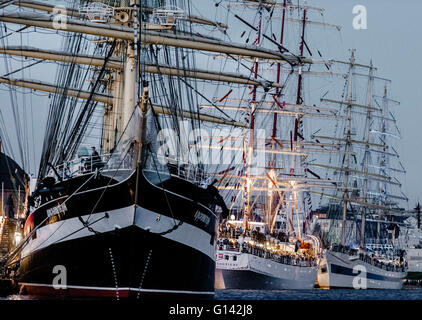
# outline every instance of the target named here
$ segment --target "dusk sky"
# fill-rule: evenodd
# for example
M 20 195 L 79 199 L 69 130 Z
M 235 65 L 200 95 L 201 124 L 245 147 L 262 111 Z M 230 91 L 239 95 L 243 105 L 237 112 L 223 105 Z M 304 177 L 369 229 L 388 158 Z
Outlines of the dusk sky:
M 348 49 L 356 48 L 358 61 L 367 64 L 372 59 L 379 70 L 378 75 L 388 78 L 392 80 L 392 98 L 401 102 L 395 111 L 402 136 L 402 140 L 398 148 L 403 163 L 407 170 L 407 175 L 403 182 L 403 190 L 409 198 L 409 207 L 413 208 L 416 202 L 422 199 L 422 191 L 420 187 L 422 175 L 420 164 L 422 156 L 422 141 L 420 132 L 422 113 L 421 107 L 422 95 L 422 85 L 421 81 L 422 67 L 420 33 L 422 29 L 422 21 L 420 17 L 422 10 L 422 1 L 414 0 L 308 0 L 309 5 L 325 8 L 324 20 L 329 23 L 342 26 L 340 35 L 334 40 L 342 45 L 333 49 L 334 58 L 345 60 L 348 56 Z M 26 109 L 20 109 L 28 120 L 32 114 L 34 120 L 31 128 L 27 133 L 30 154 L 29 161 L 31 174 L 35 170 L 39 158 L 43 137 L 42 129 L 45 124 L 48 107 L 48 100 L 45 94 L 40 94 L 44 97 L 30 97 L 24 94 Z M 2 102 L 1 109 L 6 123 L 0 124 L 2 129 L 6 129 L 11 137 L 9 141 L 14 142 L 14 125 L 7 120 L 13 119 L 9 93 L 4 85 L 1 85 L 0 97 Z M 39 38 L 34 32 L 23 34 L 23 43 L 44 48 L 49 47 L 58 47 L 54 33 L 50 31 L 48 41 L 42 34 Z M 367 30 L 354 30 L 352 23 L 354 18 L 353 9 L 357 5 L 364 5 L 367 10 Z M 44 64 L 32 67 L 30 72 L 25 73 L 26 78 L 34 78 L 37 73 L 42 75 L 39 79 L 51 82 L 52 78 L 48 71 L 50 69 Z M 214 0 L 196 0 L 192 2 L 196 10 L 205 11 L 201 15 L 209 17 L 208 11 L 215 13 Z M 15 157 L 20 163 L 19 149 L 11 143 Z M 16 40 L 15 44 L 19 44 L 19 36 L 9 38 L 9 44 Z M 3 76 L 7 72 L 1 62 L 0 72 Z M 20 88 L 17 92 L 29 92 Z M 19 28 L 13 26 L 14 31 Z
M 402 135 L 402 140 L 398 147 L 402 162 L 407 170 L 406 178 L 403 182 L 403 190 L 409 197 L 409 207 L 413 208 L 416 202 L 422 200 L 422 190 L 421 186 L 422 174 L 421 166 L 422 152 L 421 128 L 422 112 L 422 83 L 421 79 L 422 69 L 420 33 L 422 29 L 422 19 L 420 19 L 420 13 L 422 9 L 422 2 L 415 0 L 404 0 L 400 1 L 388 0 L 345 0 L 341 1 L 327 0 L 318 0 L 311 3 L 318 6 L 326 8 L 325 17 L 331 23 L 342 25 L 343 52 L 350 48 L 356 48 L 359 61 L 368 63 L 372 59 L 383 76 L 392 80 L 392 95 L 394 99 L 400 101 L 402 105 L 395 107 L 395 112 Z M 352 23 L 354 16 L 352 10 L 355 5 L 364 5 L 367 9 L 367 30 L 354 30 Z

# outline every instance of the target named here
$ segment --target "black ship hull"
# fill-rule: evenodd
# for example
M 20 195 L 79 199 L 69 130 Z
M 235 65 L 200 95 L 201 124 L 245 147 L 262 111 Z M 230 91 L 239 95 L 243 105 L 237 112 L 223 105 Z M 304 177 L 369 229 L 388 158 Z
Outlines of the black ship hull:
M 140 169 L 131 173 L 128 178 L 118 181 L 105 177 L 85 177 L 86 188 L 78 190 L 82 181 L 59 182 L 50 191 L 62 190 L 57 198 L 45 203 L 26 220 L 25 231 L 30 236 L 23 247 L 19 260 L 14 261 L 17 267 L 16 278 L 23 294 L 39 296 L 110 298 L 146 298 L 158 296 L 182 298 L 212 298 L 214 293 L 215 261 L 214 241 L 217 218 L 214 213 L 212 200 L 204 190 L 184 180 L 173 177 L 162 184 L 153 184 Z
M 141 299 L 145 297 L 169 295 L 184 297 L 205 298 L 213 295 L 213 288 L 208 285 L 213 279 L 214 262 L 208 257 L 187 246 L 165 238 L 151 234 L 137 227 L 129 227 L 119 230 L 59 243 L 38 251 L 22 262 L 21 271 L 24 275 L 20 281 L 22 294 L 35 295 L 54 295 L 66 298 L 71 297 L 125 298 L 132 297 Z M 67 274 L 66 288 L 54 289 L 54 279 L 58 274 L 53 273 L 54 266 L 64 266 Z M 138 243 L 132 246 L 128 244 Z
M 260 273 L 248 270 L 241 271 L 235 270 L 219 270 L 222 274 L 224 281 L 225 289 L 234 290 L 232 289 L 241 290 L 280 290 L 283 286 L 283 281 L 275 277 L 270 276 Z

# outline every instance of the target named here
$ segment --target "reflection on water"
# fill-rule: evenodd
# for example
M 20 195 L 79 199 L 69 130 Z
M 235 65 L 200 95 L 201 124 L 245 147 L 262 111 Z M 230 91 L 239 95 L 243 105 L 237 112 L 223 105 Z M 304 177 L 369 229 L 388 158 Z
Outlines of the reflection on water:
M 30 296 L 26 296 L 15 294 L 17 295 L 11 295 L 7 297 L 0 297 L 0 300 L 37 300 L 34 297 Z
M 241 290 L 217 290 L 215 296 L 216 300 L 422 300 L 422 289 L 386 290 L 344 290 L 338 289 L 334 290 L 314 289 L 312 290 L 291 290 L 269 291 Z
M 287 290 L 271 291 L 249 290 L 216 290 L 215 297 L 216 300 L 422 300 L 422 288 L 412 289 L 408 288 L 401 290 L 341 290 L 343 289 L 333 290 L 316 289 L 310 290 Z M 30 296 L 11 295 L 6 298 L 0 296 L 0 300 L 35 300 L 35 298 Z

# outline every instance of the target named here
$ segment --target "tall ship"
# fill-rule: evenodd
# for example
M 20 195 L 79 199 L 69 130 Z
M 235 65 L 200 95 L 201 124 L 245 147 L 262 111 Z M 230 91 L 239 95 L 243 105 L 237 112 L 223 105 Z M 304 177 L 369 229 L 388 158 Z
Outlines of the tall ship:
M 254 39 L 258 46 L 277 46 L 298 56 L 306 63 L 301 65 L 288 65 L 271 61 L 253 61 L 249 62 L 251 77 L 258 79 L 272 75 L 280 87 L 273 93 L 251 86 L 245 91 L 227 91 L 215 99 L 223 110 L 248 118 L 250 133 L 243 135 L 233 133 L 222 140 L 233 140 L 233 148 L 240 153 L 225 171 L 217 172 L 218 186 L 229 205 L 230 217 L 220 225 L 217 256 L 216 289 L 253 289 L 258 290 L 313 289 L 316 281 L 321 248 L 319 239 L 312 234 L 311 218 L 312 208 L 311 190 L 320 190 L 333 187 L 331 181 L 313 176 L 307 165 L 313 154 L 338 152 L 335 148 L 313 141 L 308 130 L 312 122 L 327 123 L 338 117 L 337 112 L 331 108 L 319 107 L 308 102 L 309 78 L 317 76 L 331 76 L 328 60 L 324 59 L 320 50 L 314 49 L 315 39 L 309 31 L 311 26 L 337 29 L 341 28 L 314 19 L 321 19 L 324 10 L 301 2 L 295 3 L 284 0 L 270 3 L 251 1 L 227 1 L 232 13 L 244 28 L 239 30 L 242 39 Z M 318 59 L 311 52 L 318 53 Z
M 267 224 L 250 221 L 246 232 L 242 232 L 242 221 L 230 221 L 221 229 L 217 250 L 217 256 L 216 289 L 225 289 L 264 290 L 297 289 L 314 289 L 318 268 L 318 259 L 319 255 L 318 240 L 310 237 L 302 240 L 296 239 L 296 243 L 292 243 L 293 239 L 284 238 L 284 233 L 270 234 L 265 228 Z
M 355 59 L 355 50 L 352 50 L 350 61 L 346 64 L 349 70 L 343 95 L 341 100 L 322 98 L 321 101 L 339 106 L 346 119 L 338 124 L 334 135 L 319 133 L 314 135 L 315 139 L 329 141 L 338 146 L 340 151 L 338 159 L 314 161 L 312 165 L 320 170 L 325 169 L 326 175 L 338 186 L 332 191 L 325 191 L 318 195 L 329 199 L 325 212 L 327 221 L 331 224 L 321 233 L 326 250 L 318 275 L 319 286 L 323 288 L 379 289 L 401 289 L 407 269 L 404 253 L 395 243 L 397 218 L 405 215 L 404 203 L 408 200 L 401 190 L 400 174 L 406 173 L 391 140 L 400 138 L 400 131 L 391 108 L 399 103 L 389 97 L 390 80 L 375 75 L 376 68 L 372 64 L 368 65 L 359 64 Z
M 217 228 L 220 218 L 227 217 L 227 209 L 217 189 L 210 181 L 200 154 L 202 131 L 209 127 L 248 128 L 245 122 L 236 120 L 212 102 L 212 88 L 220 83 L 241 86 L 248 85 L 274 92 L 281 86 L 274 82 L 227 72 L 207 67 L 207 59 L 218 61 L 219 55 L 229 56 L 239 62 L 264 59 L 296 65 L 302 64 L 301 58 L 282 50 L 272 50 L 252 44 L 235 44 L 224 37 L 228 26 L 191 13 L 191 1 L 122 0 L 118 1 L 71 1 L 69 7 L 34 1 L 8 1 L 1 4 L 0 20 L 6 27 L 20 25 L 18 32 L 33 31 L 40 35 L 47 34 L 61 42 L 61 49 L 36 48 L 25 45 L 7 45 L 14 40 L 6 34 L 0 52 L 8 58 L 11 67 L 13 59 L 22 59 L 20 67 L 0 79 L 15 94 L 18 87 L 49 93 L 50 104 L 37 182 L 29 199 L 23 241 L 7 256 L 3 272 L 19 284 L 21 294 L 40 296 L 135 298 L 162 296 L 213 298 L 214 290 Z M 58 65 L 54 84 L 28 79 L 11 78 L 26 69 L 49 62 Z M 201 107 L 206 102 L 211 103 L 219 115 L 206 114 Z M 209 28 L 220 32 L 221 38 L 206 35 Z M 27 64 L 25 59 L 35 59 L 35 63 Z

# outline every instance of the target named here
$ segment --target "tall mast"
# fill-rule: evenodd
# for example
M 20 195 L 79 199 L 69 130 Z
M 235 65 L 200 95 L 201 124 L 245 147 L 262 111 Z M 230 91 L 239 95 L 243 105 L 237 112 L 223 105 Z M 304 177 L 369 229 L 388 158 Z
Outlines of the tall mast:
M 366 143 L 364 157 L 363 162 L 365 175 L 363 192 L 362 196 L 364 202 L 367 202 L 368 178 L 367 173 L 368 175 L 368 164 L 370 152 L 369 143 L 370 136 L 371 116 L 372 95 L 373 77 L 373 67 L 372 60 L 370 64 L 369 75 L 368 100 L 368 106 L 366 119 L 365 130 L 365 136 L 364 138 Z M 364 206 L 361 213 L 361 235 L 360 240 L 361 238 L 360 244 L 361 248 L 365 248 L 365 229 L 366 211 L 366 207 Z
M 307 11 L 306 8 L 303 11 L 302 28 L 302 32 L 300 42 L 300 56 L 303 56 L 305 43 L 306 19 L 306 15 Z M 301 96 L 302 78 L 301 65 L 299 69 L 297 89 L 297 94 L 296 105 L 300 105 L 304 102 Z M 299 215 L 297 195 L 296 191 L 292 191 L 293 195 L 293 199 L 297 222 L 297 228 L 299 237 L 301 237 L 301 230 L 299 222 Z M 302 117 L 297 116 L 295 117 L 294 128 L 293 140 L 296 146 L 297 145 L 298 137 L 299 123 Z M 295 173 L 296 160 L 296 156 L 292 157 L 291 173 Z M 290 211 L 291 215 L 290 220 L 293 216 L 293 206 Z M 292 184 L 292 188 L 294 188 L 294 184 Z
M 122 70 L 110 70 L 111 75 L 109 83 L 109 93 L 113 95 L 113 104 L 105 106 L 103 118 L 103 129 L 101 145 L 102 147 L 102 153 L 107 153 L 114 149 L 120 136 L 124 131 L 131 117 L 137 103 L 137 79 L 138 75 L 137 68 L 137 53 L 135 47 L 137 41 L 136 36 L 138 34 L 137 30 L 138 22 L 136 15 L 137 11 L 137 0 L 131 0 L 127 2 L 132 9 L 128 20 L 123 26 L 133 25 L 134 33 L 134 41 L 130 40 L 119 40 L 113 57 L 124 57 L 123 62 Z
M 387 168 L 389 167 L 389 163 L 388 158 L 385 154 L 382 154 L 379 173 L 382 174 L 386 174 L 387 172 Z M 384 117 L 387 117 L 389 110 L 388 111 L 387 92 L 387 86 L 385 83 L 384 90 L 383 101 L 383 105 L 382 106 L 383 108 L 382 112 Z M 386 204 L 386 199 L 385 194 L 384 196 L 380 196 L 378 202 L 381 206 Z M 382 127 L 381 131 L 384 135 L 387 132 L 386 123 L 385 119 L 382 122 Z M 385 138 L 385 136 L 383 136 L 382 144 L 384 145 L 383 150 L 386 151 L 388 147 Z M 380 231 L 381 225 L 379 221 L 377 223 L 377 230 L 376 237 L 378 238 L 380 234 Z M 388 184 L 384 183 L 383 188 L 383 190 L 387 190 L 387 185 Z M 393 230 L 393 238 L 394 240 L 395 230 Z M 393 243 L 394 245 L 394 241 L 393 239 Z
M 247 171 L 245 175 L 246 177 L 246 184 L 245 188 L 246 192 L 245 217 L 245 230 L 247 227 L 248 221 L 251 215 L 250 195 L 251 193 L 251 177 L 249 176 L 251 172 L 251 163 L 253 154 L 254 144 L 254 138 L 255 116 L 255 112 L 257 101 L 257 87 L 255 84 L 253 88 L 253 93 L 251 105 L 250 127 L 249 138 L 249 143 L 247 157 Z M 259 6 L 259 21 L 257 38 L 255 43 L 256 47 L 260 45 L 261 36 L 262 20 L 262 6 Z M 254 65 L 254 79 L 257 80 L 258 76 L 259 60 L 255 58 Z
M 128 123 L 135 107 L 136 103 L 137 83 L 136 78 L 138 74 L 136 66 L 135 51 L 131 43 L 127 42 L 126 55 L 124 70 L 124 93 L 123 98 L 122 119 L 123 127 L 125 127 Z
M 284 0 L 283 3 L 283 8 L 282 21 L 281 28 L 280 45 L 283 46 L 284 38 L 285 19 L 286 11 L 286 0 Z M 275 138 L 277 133 L 277 113 L 274 113 L 273 122 L 273 128 L 272 137 Z M 279 61 L 277 64 L 277 83 L 280 83 L 281 75 L 281 64 Z M 280 91 L 278 88 L 276 91 L 276 97 L 278 97 Z M 273 145 L 274 147 L 274 142 Z
M 383 104 L 383 109 L 382 111 L 385 118 L 387 117 L 389 112 L 388 103 L 388 97 L 387 86 L 386 83 L 384 87 Z M 382 154 L 381 168 L 379 173 L 382 174 L 386 174 L 387 172 L 386 168 L 387 169 L 389 165 L 388 160 L 388 156 L 387 158 L 386 154 Z M 382 127 L 381 131 L 384 135 L 387 131 L 387 123 L 384 118 L 382 121 Z M 382 143 L 384 146 L 383 150 L 386 151 L 388 147 L 385 139 L 383 139 Z M 384 205 L 387 201 L 382 202 L 382 198 L 380 196 L 380 200 L 379 203 Z M 387 185 L 385 183 L 382 189 L 386 190 L 387 189 Z M 385 201 L 385 196 L 384 199 Z
M 350 171 L 350 159 L 351 139 L 352 115 L 353 93 L 353 74 L 355 59 L 355 49 L 352 49 L 351 52 L 350 64 L 349 85 L 349 96 L 347 108 L 347 134 L 346 139 L 345 162 L 346 163 L 345 170 L 345 188 L 343 196 L 343 213 L 342 222 L 341 243 L 344 247 L 346 239 L 346 232 L 347 210 L 347 206 L 349 198 L 348 191 Z
M 273 210 L 273 204 L 274 200 L 273 193 L 275 192 L 270 192 L 270 196 L 268 202 L 269 203 L 267 216 L 270 223 L 270 231 L 272 233 L 277 213 L 277 212 L 281 204 L 282 199 L 279 196 L 278 200 L 278 204 L 274 208 L 274 213 Z M 275 111 L 273 115 L 272 142 L 272 150 L 276 150 L 276 144 L 275 140 L 277 135 L 277 125 L 278 115 Z M 286 0 L 283 1 L 281 29 L 280 40 L 280 45 L 283 46 L 284 40 L 285 19 L 286 11 Z M 273 177 L 275 176 L 274 168 L 276 167 L 276 160 L 277 158 L 274 152 L 271 156 L 271 162 L 269 167 L 274 169 L 272 169 Z M 277 83 L 280 83 L 281 77 L 281 63 L 277 63 Z M 276 92 L 275 99 L 278 99 L 281 90 L 277 87 Z M 272 188 L 273 184 L 272 181 L 269 181 L 269 184 Z M 276 192 L 280 195 L 280 191 L 274 191 Z
M 302 28 L 302 33 L 300 45 L 300 56 L 303 56 L 304 51 L 305 39 L 306 18 L 306 14 L 307 12 L 305 8 L 303 13 Z M 299 72 L 298 80 L 297 99 L 296 104 L 298 104 L 298 105 L 302 103 L 301 93 L 302 81 L 302 74 L 303 73 Z

